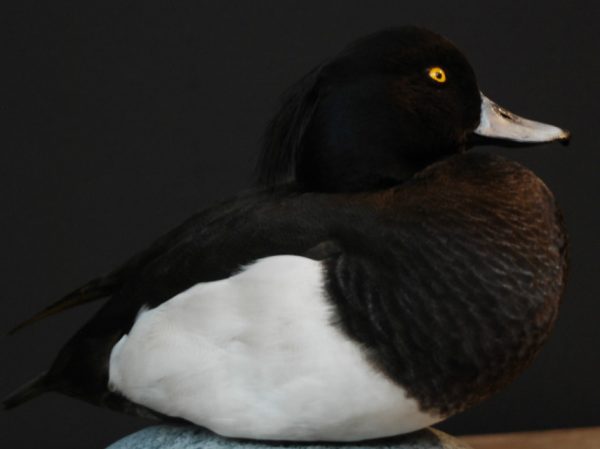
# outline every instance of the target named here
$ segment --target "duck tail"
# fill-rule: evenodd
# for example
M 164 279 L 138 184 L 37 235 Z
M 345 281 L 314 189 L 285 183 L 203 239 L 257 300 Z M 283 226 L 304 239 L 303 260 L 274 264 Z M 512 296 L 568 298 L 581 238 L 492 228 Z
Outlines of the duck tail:
M 21 387 L 2 400 L 2 405 L 4 410 L 10 410 L 42 394 L 53 390 L 54 389 L 48 379 L 47 373 L 44 372 Z
M 47 317 L 51 316 L 74 307 L 106 297 L 111 295 L 120 284 L 119 279 L 115 276 L 108 276 L 95 279 L 89 282 L 65 296 L 58 301 L 45 308 L 31 317 L 20 323 L 9 331 L 7 335 L 13 335 L 21 329 Z

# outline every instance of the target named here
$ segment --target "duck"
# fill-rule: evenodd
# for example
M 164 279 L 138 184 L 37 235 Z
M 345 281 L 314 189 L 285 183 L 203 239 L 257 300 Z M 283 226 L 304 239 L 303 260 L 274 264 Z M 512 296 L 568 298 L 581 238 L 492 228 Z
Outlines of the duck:
M 9 410 L 50 391 L 119 411 L 153 419 L 185 421 L 231 438 L 297 441 L 360 441 L 411 432 L 439 422 L 485 400 L 511 382 L 528 367 L 549 336 L 557 316 L 566 281 L 568 240 L 560 209 L 546 184 L 523 165 L 473 147 L 489 143 L 519 147 L 553 142 L 568 143 L 571 133 L 558 127 L 520 117 L 491 101 L 480 91 L 473 68 L 460 50 L 446 38 L 418 26 L 388 28 L 357 40 L 301 78 L 285 94 L 278 112 L 267 126 L 255 188 L 199 212 L 109 273 L 92 280 L 17 326 L 12 332 L 79 304 L 105 300 L 98 312 L 61 348 L 50 368 L 2 401 Z

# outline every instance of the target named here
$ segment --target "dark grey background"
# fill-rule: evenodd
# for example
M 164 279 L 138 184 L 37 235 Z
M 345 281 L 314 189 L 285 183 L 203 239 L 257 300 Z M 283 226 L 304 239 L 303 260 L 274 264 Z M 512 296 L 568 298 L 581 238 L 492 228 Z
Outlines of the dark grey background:
M 600 217 L 598 207 L 600 151 L 598 101 L 600 43 L 598 2 L 364 1 L 274 1 L 180 1 L 151 5 L 147 2 L 22 2 L 2 9 L 0 127 L 1 269 L 2 332 L 75 286 L 116 265 L 197 210 L 250 185 L 253 166 L 263 127 L 275 108 L 280 93 L 299 76 L 355 38 L 390 25 L 421 24 L 448 36 L 469 55 L 485 94 L 515 112 L 572 129 L 575 138 L 568 150 L 558 145 L 500 152 L 529 166 L 547 182 L 562 204 L 572 239 L 572 268 L 568 290 L 555 333 L 531 369 L 510 387 L 486 403 L 448 421 L 441 427 L 457 434 L 600 425 L 600 351 L 598 262 Z M 69 448 L 97 448 L 149 423 L 51 393 L 10 413 L 0 412 L 0 446 L 8 448 L 54 447 Z M 0 394 L 4 395 L 47 366 L 58 348 L 95 310 L 93 306 L 63 314 L 10 338 L 0 338 L 1 364 Z

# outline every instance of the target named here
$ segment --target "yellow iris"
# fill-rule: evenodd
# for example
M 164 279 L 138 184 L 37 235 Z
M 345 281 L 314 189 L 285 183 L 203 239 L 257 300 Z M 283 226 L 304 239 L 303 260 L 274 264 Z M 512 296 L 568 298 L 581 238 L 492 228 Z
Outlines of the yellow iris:
M 430 78 L 439 83 L 445 83 L 446 81 L 446 76 L 445 72 L 442 68 L 438 67 L 433 67 L 429 69 L 428 70 L 428 74 Z

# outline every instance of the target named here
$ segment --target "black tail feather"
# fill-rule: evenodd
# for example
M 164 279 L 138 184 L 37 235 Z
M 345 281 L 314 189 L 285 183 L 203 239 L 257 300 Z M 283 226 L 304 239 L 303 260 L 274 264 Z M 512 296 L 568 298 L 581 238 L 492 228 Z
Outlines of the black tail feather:
M 7 335 L 12 335 L 25 327 L 45 318 L 56 314 L 68 309 L 109 296 L 119 284 L 115 277 L 110 276 L 96 279 L 75 290 L 56 302 L 45 308 L 28 319 L 22 322 L 9 331 Z
M 43 373 L 26 384 L 11 394 L 2 401 L 3 409 L 8 410 L 14 408 L 36 397 L 53 389 L 48 381 L 46 373 Z

